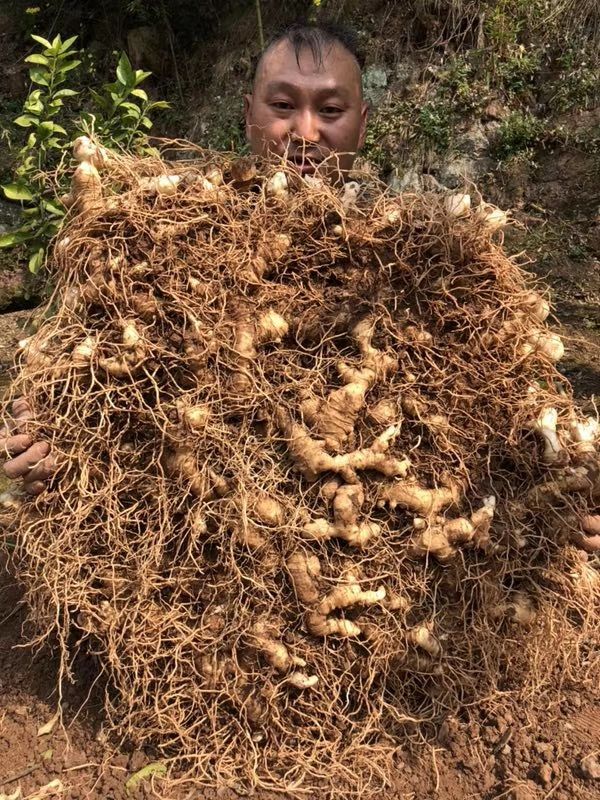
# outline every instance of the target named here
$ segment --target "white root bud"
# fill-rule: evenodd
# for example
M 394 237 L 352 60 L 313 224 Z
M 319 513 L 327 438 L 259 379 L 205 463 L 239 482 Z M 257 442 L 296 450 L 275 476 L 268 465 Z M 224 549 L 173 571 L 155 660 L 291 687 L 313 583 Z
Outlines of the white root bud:
M 23 504 L 23 498 L 14 492 L 10 491 L 7 491 L 0 494 L 0 508 L 13 512 L 18 510 Z
M 183 401 L 179 400 L 176 404 L 181 419 L 193 430 L 204 430 L 211 415 L 210 409 L 205 405 L 186 406 Z
M 110 157 L 108 152 L 105 148 L 95 144 L 86 136 L 80 136 L 73 141 L 73 156 L 79 162 L 90 162 L 97 170 L 106 167 Z
M 471 200 L 470 195 L 462 193 L 458 193 L 447 196 L 444 202 L 444 206 L 447 213 L 450 217 L 457 218 L 465 217 L 469 214 L 471 207 Z
M 581 454 L 595 452 L 595 444 L 600 437 L 600 425 L 597 419 L 588 416 L 585 422 L 581 422 L 573 420 L 570 422 L 569 431 L 571 438 L 576 444 L 577 451 Z
M 542 457 L 542 461 L 547 464 L 552 464 L 561 459 L 564 449 L 557 432 L 558 411 L 552 407 L 547 407 L 542 410 L 533 426 L 535 431 L 543 437 L 544 441 L 544 451 Z
M 128 322 L 124 324 L 122 337 L 123 343 L 127 348 L 134 348 L 139 342 L 141 338 L 136 326 L 134 322 Z
M 279 261 L 284 257 L 291 246 L 292 242 L 291 237 L 286 234 L 275 234 L 269 242 L 269 253 L 272 261 Z
M 528 293 L 524 301 L 524 304 L 528 313 L 540 322 L 544 322 L 547 318 L 550 312 L 550 305 L 546 299 L 545 299 L 536 292 L 533 291 Z
M 271 526 L 278 526 L 283 525 L 285 518 L 285 512 L 283 506 L 275 499 L 265 494 L 262 494 L 250 504 L 251 512 L 256 519 L 266 525 Z
M 164 175 L 152 177 L 144 177 L 139 180 L 139 186 L 143 192 L 151 195 L 172 196 L 177 193 L 178 185 L 181 180 L 181 175 Z
M 528 342 L 522 346 L 522 351 L 524 355 L 528 355 L 534 352 L 540 353 L 545 356 L 551 361 L 556 363 L 564 356 L 564 346 L 560 337 L 556 334 L 539 331 L 537 331 L 528 338 Z
M 430 632 L 426 626 L 422 625 L 408 631 L 408 640 L 414 645 L 424 650 L 433 658 L 438 658 L 441 654 L 441 647 L 435 636 Z
M 397 209 L 393 209 L 385 214 L 384 218 L 386 225 L 395 225 L 399 222 L 401 218 L 401 212 Z
M 314 675 L 308 676 L 300 672 L 293 672 L 287 676 L 284 682 L 289 684 L 295 688 L 302 690 L 310 689 L 317 685 L 319 681 L 318 677 Z
M 271 342 L 280 343 L 282 339 L 289 331 L 289 326 L 286 320 L 271 308 L 260 317 L 257 328 L 257 337 L 260 343 L 264 343 Z
M 524 627 L 529 627 L 535 620 L 537 615 L 531 598 L 524 593 L 516 590 L 511 596 L 509 601 L 498 605 L 492 612 L 493 617 L 497 619 L 506 618 Z
M 343 208 L 346 210 L 355 207 L 360 189 L 359 183 L 355 181 L 346 182 L 343 187 L 341 200 Z
M 273 197 L 278 197 L 285 200 L 289 194 L 287 175 L 282 171 L 278 171 L 266 182 L 266 195 Z
M 93 337 L 86 337 L 82 342 L 75 346 L 72 352 L 72 362 L 74 367 L 84 367 L 88 366 L 94 353 L 95 345 L 95 341 Z
M 499 230 L 506 226 L 508 223 L 508 215 L 501 209 L 488 203 L 481 203 L 476 210 L 476 217 L 483 225 L 485 227 L 492 232 Z

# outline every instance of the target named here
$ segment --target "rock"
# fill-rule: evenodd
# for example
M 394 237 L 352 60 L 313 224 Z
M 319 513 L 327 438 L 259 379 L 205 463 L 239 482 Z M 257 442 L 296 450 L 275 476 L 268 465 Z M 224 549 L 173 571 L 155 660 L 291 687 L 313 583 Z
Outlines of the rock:
M 582 759 L 580 763 L 581 771 L 586 779 L 596 780 L 600 779 L 600 762 L 596 755 L 590 754 Z
M 385 95 L 388 81 L 386 71 L 383 67 L 371 66 L 365 69 L 363 73 L 363 90 L 365 99 L 371 107 L 377 107 L 381 102 Z
M 506 118 L 510 112 L 499 100 L 492 100 L 486 107 L 483 113 L 482 118 L 485 120 L 489 120 L 500 121 Z
M 465 155 L 458 155 L 452 157 L 440 166 L 437 177 L 440 183 L 444 186 L 451 189 L 456 189 L 465 185 L 465 183 L 476 183 L 479 179 L 493 168 L 493 161 L 487 157 L 475 158 L 471 158 Z
M 387 183 L 393 193 L 412 192 L 419 192 L 423 190 L 423 177 L 421 172 L 415 167 L 408 167 L 402 171 L 397 168 L 388 179 Z
M 393 75 L 394 87 L 394 93 L 400 96 L 405 96 L 409 94 L 418 80 L 421 68 L 412 58 L 406 58 L 397 62 Z
M 481 123 L 477 122 L 457 138 L 456 143 L 456 149 L 460 152 L 472 157 L 478 157 L 487 152 L 489 145 L 489 140 Z
M 540 779 L 543 785 L 547 787 L 551 785 L 552 781 L 552 768 L 549 764 L 545 763 L 540 767 L 539 772 Z
M 508 796 L 509 800 L 536 800 L 539 796 L 537 790 L 529 781 L 527 784 L 521 784 L 510 789 Z
M 19 204 L 0 199 L 0 235 L 8 232 L 18 225 L 21 214 L 21 210 Z
M 17 307 L 22 306 L 27 302 L 28 298 L 27 277 L 23 269 L 16 269 L 14 272 L 7 270 L 0 271 L 0 312 Z

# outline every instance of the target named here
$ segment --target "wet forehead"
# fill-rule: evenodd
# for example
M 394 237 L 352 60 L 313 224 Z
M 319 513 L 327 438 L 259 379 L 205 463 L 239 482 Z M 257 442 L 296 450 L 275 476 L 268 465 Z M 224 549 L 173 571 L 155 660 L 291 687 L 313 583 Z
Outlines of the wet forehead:
M 315 60 L 309 47 L 302 47 L 297 60 L 294 48 L 289 41 L 285 40 L 275 44 L 266 52 L 261 61 L 256 75 L 254 91 L 260 94 L 276 89 L 283 84 L 303 90 L 321 93 L 331 93 L 337 91 L 346 95 L 350 98 L 356 97 L 360 98 L 362 93 L 360 68 L 351 53 L 338 43 L 323 47 L 322 64 Z

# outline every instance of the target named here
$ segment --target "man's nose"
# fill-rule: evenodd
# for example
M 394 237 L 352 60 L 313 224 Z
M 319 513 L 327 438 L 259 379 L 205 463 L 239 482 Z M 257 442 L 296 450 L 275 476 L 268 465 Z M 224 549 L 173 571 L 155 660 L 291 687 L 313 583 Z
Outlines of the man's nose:
M 310 110 L 298 111 L 294 117 L 291 134 L 296 138 L 315 143 L 319 141 L 320 135 L 318 115 Z

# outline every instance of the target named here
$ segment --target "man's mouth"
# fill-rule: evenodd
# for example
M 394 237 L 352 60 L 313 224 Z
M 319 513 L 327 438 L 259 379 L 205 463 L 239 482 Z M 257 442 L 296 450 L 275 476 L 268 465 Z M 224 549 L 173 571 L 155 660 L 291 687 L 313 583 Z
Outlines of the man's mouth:
M 296 169 L 301 175 L 314 174 L 319 164 L 322 159 L 318 156 L 313 156 L 306 154 L 301 154 L 289 155 L 288 153 L 287 159 L 288 163 Z

